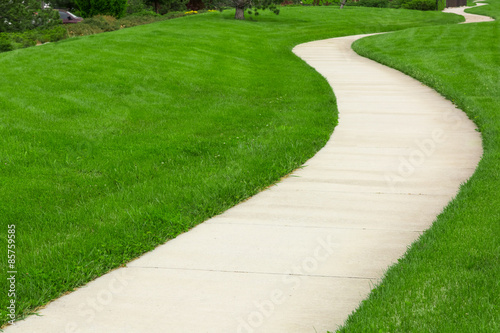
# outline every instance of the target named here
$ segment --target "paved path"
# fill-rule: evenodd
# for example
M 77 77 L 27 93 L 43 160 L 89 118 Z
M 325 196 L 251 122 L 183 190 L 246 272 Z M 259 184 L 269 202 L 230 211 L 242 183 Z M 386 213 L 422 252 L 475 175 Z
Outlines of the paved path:
M 457 192 L 460 185 L 473 173 L 482 153 L 480 136 L 466 116 L 435 92 L 401 73 L 356 55 L 349 46 L 361 35 L 314 42 L 296 46 L 295 52 L 328 79 L 338 99 L 340 122 L 327 145 L 301 169 L 278 184 L 128 264 L 51 303 L 37 315 L 8 328 L 5 332 L 81 332 L 130 333 L 177 332 L 268 332 L 324 332 L 336 329 L 367 295 L 389 265 L 393 264 L 432 222 Z
M 443 10 L 443 12 L 450 13 L 452 13 L 464 16 L 466 20 L 461 23 L 470 23 L 487 22 L 494 21 L 494 19 L 490 17 L 479 15 L 466 13 L 464 10 L 470 8 L 474 8 L 472 7 L 456 7 L 452 8 L 447 8 Z M 476 6 L 480 6 L 487 5 L 487 3 L 479 2 L 476 1 Z

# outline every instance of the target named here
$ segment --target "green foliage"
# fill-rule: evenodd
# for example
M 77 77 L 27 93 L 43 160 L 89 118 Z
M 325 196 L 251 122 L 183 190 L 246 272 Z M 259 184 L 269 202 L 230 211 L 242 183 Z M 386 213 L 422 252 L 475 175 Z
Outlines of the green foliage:
M 127 0 L 75 0 L 80 14 L 83 17 L 89 18 L 98 15 L 107 15 L 112 16 L 116 18 L 120 18 L 124 16 L 126 12 Z
M 11 37 L 10 38 L 10 34 L 6 33 L 0 33 L 0 52 L 5 52 L 9 51 L 14 50 L 14 44 Z
M 360 0 L 358 3 L 359 6 L 368 7 L 383 8 L 387 8 L 389 5 L 389 0 Z
M 13 50 L 13 46 L 10 40 L 11 39 L 6 38 L 5 39 L 0 32 L 0 52 L 5 52 Z
M 409 2 L 405 2 L 401 4 L 401 8 L 405 9 L 424 10 L 422 11 L 436 10 L 436 4 L 435 0 L 410 0 Z
M 441 11 L 446 8 L 446 0 L 438 0 L 438 10 Z
M 187 9 L 186 4 L 190 1 L 188 0 L 172 0 L 170 1 L 166 1 L 163 6 L 162 4 L 160 11 L 158 13 L 163 15 L 169 13 L 169 12 L 184 11 Z
M 151 10 L 144 10 L 142 11 L 141 11 L 131 14 L 130 17 L 161 17 L 161 15 Z
M 50 29 L 37 30 L 37 40 L 42 43 L 52 42 L 56 42 L 60 40 L 67 39 L 68 35 L 67 31 L 64 26 L 60 25 Z
M 145 0 L 146 4 L 152 7 L 155 12 L 161 14 L 165 14 L 172 11 L 182 11 L 186 10 L 186 4 L 187 4 L 189 0 Z
M 304 5 L 321 6 L 338 5 L 340 2 L 340 0 L 303 0 L 302 3 Z
M 154 12 L 150 11 L 145 11 L 143 12 L 137 13 L 123 18 L 118 20 L 117 21 L 121 28 L 126 28 L 141 25 L 157 22 L 164 21 L 170 19 L 179 17 L 184 16 L 184 12 L 170 12 L 164 15 L 159 15 Z
M 36 29 L 30 30 L 23 32 L 0 33 L 0 52 L 4 52 L 27 47 L 33 46 L 39 43 L 55 42 L 64 39 L 68 37 L 68 34 L 66 30 L 61 24 L 52 28 L 46 29 Z
M 101 15 L 97 15 L 90 18 L 86 19 L 85 20 L 85 24 L 95 27 L 101 31 L 104 32 L 118 30 L 120 26 L 117 22 L 117 21 L 113 16 Z
M 50 3 L 52 8 L 60 9 L 73 10 L 77 8 L 76 1 L 77 0 L 51 0 Z
M 228 7 L 236 9 L 235 18 L 238 19 L 244 19 L 244 12 L 246 11 L 250 14 L 259 15 L 259 11 L 264 10 L 269 10 L 275 14 L 278 15 L 280 11 L 279 6 L 283 0 L 213 0 L 214 7 L 220 10 Z
M 376 7 L 381 8 L 398 8 L 418 10 L 427 11 L 431 11 L 436 10 L 436 0 L 362 0 L 355 2 L 350 1 L 346 4 L 349 6 Z M 445 3 L 446 0 L 438 0 L 442 3 Z
M 97 34 L 105 32 L 113 31 L 125 28 L 157 22 L 179 17 L 184 15 L 183 12 L 173 12 L 163 15 L 156 14 L 155 12 L 149 11 L 142 11 L 119 19 L 109 16 L 98 15 L 94 17 L 85 19 L 81 22 L 77 24 L 71 24 L 65 25 L 68 35 L 71 37 L 83 36 Z
M 77 24 L 67 25 L 67 30 L 70 36 L 80 36 L 96 34 L 105 32 L 114 31 L 120 29 L 120 25 L 114 17 L 101 15 L 97 15 L 91 18 L 84 19 L 84 21 Z
M 210 10 L 215 10 L 217 9 L 216 2 L 218 0 L 204 0 L 202 2 L 205 7 L 205 9 Z
M 355 2 L 351 0 L 346 2 L 346 6 L 374 7 L 379 8 L 399 8 L 419 10 L 426 11 L 436 10 L 436 0 L 360 0 Z M 335 4 L 333 5 L 337 5 L 341 2 L 338 0 L 303 0 L 303 5 L 325 6 Z M 439 10 L 444 9 L 446 4 L 446 0 L 439 0 Z
M 102 33 L 105 31 L 101 29 L 101 28 L 100 24 L 96 25 L 91 24 L 87 22 L 83 21 L 83 22 L 76 24 L 67 25 L 66 28 L 69 35 L 71 37 L 85 36 L 90 35 Z M 106 30 L 109 31 L 111 30 Z
M 49 28 L 58 24 L 61 22 L 59 14 L 51 9 L 42 9 L 41 1 L 35 0 L 11 0 L 7 1 L 3 0 L 0 3 L 0 32 L 12 32 L 29 30 L 37 28 Z
M 152 11 L 152 7 L 146 4 L 146 0 L 128 0 L 127 10 L 127 14 L 129 15 L 148 11 Z

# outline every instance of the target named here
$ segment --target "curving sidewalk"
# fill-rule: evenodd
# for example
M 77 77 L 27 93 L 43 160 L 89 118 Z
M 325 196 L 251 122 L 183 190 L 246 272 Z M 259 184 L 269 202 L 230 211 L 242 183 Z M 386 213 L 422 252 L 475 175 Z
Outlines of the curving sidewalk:
M 446 8 L 442 11 L 448 13 L 453 13 L 455 14 L 464 16 L 465 20 L 466 21 L 461 24 L 468 23 L 472 23 L 487 22 L 494 21 L 494 19 L 493 18 L 481 15 L 473 14 L 466 13 L 465 10 L 471 8 L 475 8 L 473 7 L 454 7 L 452 8 Z M 477 2 L 483 0 L 474 0 L 475 3 L 476 1 L 476 6 L 480 6 L 487 5 L 487 3 L 481 2 Z
M 6 328 L 6 333 L 121 332 L 215 332 L 325 332 L 339 326 L 367 295 L 389 266 L 393 264 L 432 222 L 457 192 L 461 184 L 471 176 L 482 154 L 481 139 L 472 122 L 451 103 L 429 88 L 399 72 L 359 56 L 351 50 L 351 42 L 364 36 L 350 36 L 298 45 L 293 51 L 324 76 L 332 86 L 338 99 L 339 123 L 327 145 L 303 167 L 276 185 L 130 263 L 51 303 L 35 315 Z

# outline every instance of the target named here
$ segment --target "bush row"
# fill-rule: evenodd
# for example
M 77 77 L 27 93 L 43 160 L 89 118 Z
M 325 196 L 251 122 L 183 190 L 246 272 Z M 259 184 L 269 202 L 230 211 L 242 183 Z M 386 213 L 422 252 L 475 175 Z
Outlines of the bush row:
M 99 15 L 86 19 L 79 23 L 75 24 L 60 25 L 50 29 L 41 30 L 36 29 L 23 32 L 7 33 L 0 33 L 0 52 L 4 52 L 50 42 L 55 42 L 70 37 L 89 35 L 116 30 L 161 21 L 186 15 L 184 12 L 170 12 L 164 15 L 160 15 L 150 11 L 144 11 L 118 19 L 111 16 Z
M 0 33 L 0 52 L 4 52 L 36 45 L 40 43 L 55 42 L 67 38 L 68 34 L 67 30 L 62 26 L 61 25 L 48 29 L 39 29 L 29 30 L 24 32 Z
M 109 15 L 114 17 L 119 18 L 123 17 L 126 13 L 127 4 L 127 0 L 75 0 L 76 4 L 79 9 L 78 15 L 83 17 L 88 18 L 98 15 Z
M 427 11 L 432 10 L 436 10 L 436 0 L 364 0 L 354 1 L 350 0 L 346 2 L 346 6 L 378 7 L 379 8 L 398 8 L 418 10 Z M 302 3 L 306 5 L 338 5 L 340 2 L 340 0 L 303 0 Z M 440 10 L 444 9 L 445 5 L 445 0 L 438 0 L 438 9 Z
M 355 5 L 367 7 L 392 8 L 400 8 L 407 9 L 420 10 L 425 11 L 436 10 L 436 0 L 391 0 L 393 1 L 385 0 L 361 0 L 357 2 L 350 5 Z
M 174 11 L 186 11 L 186 5 L 190 0 L 105 0 L 51 0 L 52 8 L 61 8 L 69 10 L 76 15 L 85 18 L 90 18 L 99 15 L 113 16 L 118 19 L 122 17 L 144 11 L 154 11 L 159 14 L 165 14 Z M 191 2 L 199 9 L 207 8 L 215 0 L 191 0 Z
M 77 24 L 70 24 L 66 25 L 67 32 L 70 37 L 82 36 L 96 34 L 104 32 L 119 30 L 119 29 L 157 22 L 183 16 L 185 12 L 170 12 L 164 15 L 160 15 L 150 11 L 143 11 L 118 19 L 111 16 L 102 15 L 98 15 L 91 18 L 85 19 L 81 22 Z

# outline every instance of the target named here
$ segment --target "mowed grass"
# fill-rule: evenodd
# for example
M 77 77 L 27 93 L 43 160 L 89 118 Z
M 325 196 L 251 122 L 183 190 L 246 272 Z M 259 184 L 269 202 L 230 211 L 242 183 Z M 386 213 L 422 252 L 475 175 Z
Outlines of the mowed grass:
M 233 12 L 213 13 L 189 17 L 0 54 L 0 208 L 2 245 L 7 243 L 7 225 L 16 225 L 17 315 L 21 316 L 170 239 L 263 189 L 301 165 L 326 143 L 336 123 L 335 97 L 326 81 L 291 52 L 294 45 L 313 40 L 344 35 L 395 30 L 414 26 L 458 23 L 460 18 L 442 13 L 354 8 L 296 8 L 284 8 L 279 16 L 263 12 L 257 19 L 243 22 L 232 20 Z M 0 297 L 1 322 L 7 321 L 7 295 L 5 291 Z M 7 259 L 1 259 L 0 271 L 7 272 Z M 0 290 L 9 290 L 4 278 L 0 283 Z M 0 251 L 1 258 L 7 257 L 5 244 Z
M 432 87 L 454 102 L 476 123 L 483 137 L 484 155 L 474 175 L 462 188 L 456 199 L 444 210 L 432 227 L 421 236 L 398 264 L 392 267 L 370 296 L 350 318 L 340 332 L 500 332 L 500 112 L 500 23 L 486 23 L 413 29 L 386 35 L 366 38 L 355 43 L 354 49 L 361 54 L 403 71 Z M 497 0 L 491 0 L 491 6 L 476 8 L 469 12 L 480 13 L 499 18 L 500 4 Z

